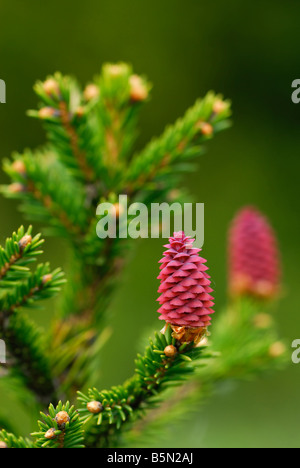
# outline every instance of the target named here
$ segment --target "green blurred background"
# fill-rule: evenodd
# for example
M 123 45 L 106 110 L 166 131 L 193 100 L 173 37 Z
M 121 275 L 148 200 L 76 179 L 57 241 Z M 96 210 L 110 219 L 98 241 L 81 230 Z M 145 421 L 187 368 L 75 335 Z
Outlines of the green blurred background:
M 199 0 L 126 0 L 44 1 L 0 0 L 0 77 L 7 83 L 7 104 L 0 104 L 0 158 L 9 156 L 12 151 L 43 144 L 44 134 L 37 122 L 26 117 L 25 110 L 37 106 L 32 87 L 34 82 L 57 70 L 77 76 L 83 84 L 100 71 L 101 64 L 106 61 L 130 61 L 138 73 L 145 73 L 154 83 L 152 100 L 143 112 L 138 146 L 142 146 L 151 136 L 160 134 L 166 124 L 173 121 L 210 88 L 233 100 L 234 126 L 211 142 L 207 153 L 200 161 L 199 170 L 186 180 L 196 200 L 206 205 L 204 250 L 215 282 L 217 311 L 221 310 L 226 298 L 226 236 L 229 220 L 243 204 L 255 204 L 268 215 L 277 231 L 282 251 L 284 273 L 285 295 L 279 306 L 278 322 L 288 344 L 300 336 L 299 240 L 300 228 L 298 203 L 300 159 L 299 121 L 300 107 L 291 103 L 291 82 L 300 77 L 299 46 L 299 26 L 300 4 L 297 0 L 279 1 L 241 2 L 237 0 L 206 2 Z M 221 387 L 204 408 L 196 409 L 191 422 L 169 431 L 161 445 L 165 447 L 262 447 L 300 447 L 298 392 L 300 367 L 291 363 L 286 370 L 259 381 Z M 144 330 L 158 325 L 156 313 L 157 263 L 162 253 L 161 240 L 137 240 L 135 254 L 131 257 L 118 293 L 111 306 L 114 334 L 104 350 L 100 385 L 119 384 L 132 373 L 137 342 Z M 23 222 L 15 203 L 1 199 L 1 241 Z M 46 255 L 54 266 L 60 265 L 65 248 L 59 240 L 49 239 L 46 248 Z M 29 429 L 29 421 L 21 419 L 24 433 Z M 6 396 L 2 396 L 1 405 L 8 405 Z M 6 180 L 1 172 L 0 181 Z

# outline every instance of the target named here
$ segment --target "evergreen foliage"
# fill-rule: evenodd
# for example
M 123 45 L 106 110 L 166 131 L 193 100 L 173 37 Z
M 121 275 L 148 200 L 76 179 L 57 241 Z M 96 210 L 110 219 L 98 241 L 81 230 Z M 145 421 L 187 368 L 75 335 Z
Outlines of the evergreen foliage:
M 202 347 L 196 348 L 192 345 L 185 344 L 180 346 L 172 336 L 171 328 L 169 326 L 165 334 L 157 333 L 154 340 L 151 340 L 143 356 L 139 354 L 136 360 L 136 368 L 135 375 L 122 386 L 114 387 L 108 391 L 100 391 L 95 388 L 89 389 L 87 396 L 80 392 L 78 399 L 82 406 L 79 410 L 85 425 L 87 445 L 91 447 L 109 446 L 113 444 L 117 434 L 126 422 L 133 422 L 144 414 L 146 409 L 154 408 L 160 401 L 160 395 L 168 387 L 180 385 L 194 372 L 199 359 L 207 358 Z M 88 405 L 92 402 L 99 402 L 101 406 L 101 412 L 94 414 L 89 411 Z M 166 346 L 177 346 L 175 356 L 167 357 L 165 353 Z
M 265 320 L 265 327 L 257 326 L 258 314 L 266 306 L 249 298 L 232 302 L 220 316 L 213 331 L 211 351 L 201 342 L 199 348 L 192 344 L 181 344 L 173 338 L 170 327 L 163 333 L 157 333 L 144 352 L 137 357 L 135 375 L 122 385 L 106 390 L 95 389 L 94 380 L 99 371 L 99 354 L 110 333 L 107 309 L 131 241 L 122 239 L 99 239 L 96 234 L 96 208 L 100 202 L 109 201 L 117 205 L 119 194 L 127 194 L 130 202 L 139 201 L 149 205 L 152 201 L 183 200 L 180 192 L 174 195 L 181 175 L 187 171 L 193 171 L 196 158 L 203 153 L 203 145 L 217 133 L 230 125 L 230 103 L 210 92 L 158 138 L 153 139 L 142 151 L 136 151 L 136 138 L 140 110 L 150 96 L 151 86 L 146 78 L 136 75 L 128 64 L 105 64 L 100 75 L 83 89 L 75 79 L 58 73 L 35 85 L 40 107 L 28 114 L 44 123 L 48 141 L 43 148 L 25 151 L 4 162 L 4 170 L 12 182 L 0 188 L 6 197 L 19 200 L 21 208 L 27 218 L 42 225 L 45 232 L 65 241 L 68 247 L 70 263 L 67 269 L 67 285 L 60 269 L 52 270 L 47 262 L 34 268 L 43 240 L 40 235 L 33 236 L 31 227 L 26 231 L 22 226 L 0 249 L 0 336 L 6 341 L 8 356 L 7 365 L 0 369 L 0 384 L 12 385 L 22 405 L 29 401 L 28 393 L 40 409 L 50 408 L 38 424 L 39 429 L 30 440 L 16 437 L 7 425 L 5 416 L 1 417 L 0 444 L 12 448 L 71 448 L 119 446 L 134 440 L 135 435 L 151 433 L 151 427 L 158 427 L 187 412 L 203 396 L 209 394 L 214 384 L 224 379 L 247 377 L 259 370 L 271 369 L 284 360 L 278 341 L 274 322 Z M 30 314 L 42 301 L 56 296 L 63 285 L 62 299 L 56 303 L 51 325 L 47 330 L 39 329 Z M 137 422 L 144 417 L 142 428 Z

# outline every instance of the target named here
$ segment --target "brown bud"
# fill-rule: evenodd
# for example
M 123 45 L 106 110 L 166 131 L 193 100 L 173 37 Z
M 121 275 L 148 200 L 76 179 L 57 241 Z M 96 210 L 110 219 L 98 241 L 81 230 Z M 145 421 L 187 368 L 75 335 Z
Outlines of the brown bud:
M 176 347 L 172 345 L 167 346 L 164 350 L 164 354 L 168 357 L 174 357 L 177 353 L 178 352 Z
M 227 103 L 221 100 L 222 99 L 217 99 L 214 104 L 213 107 L 213 112 L 217 114 L 221 113 L 222 112 L 228 107 Z
M 26 189 L 26 188 L 23 184 L 19 183 L 14 183 L 10 185 L 9 185 L 8 189 L 10 193 L 15 194 L 24 192 Z
M 26 173 L 26 167 L 23 161 L 19 160 L 16 160 L 12 165 L 12 169 L 17 173 L 21 175 L 25 175 Z
M 109 209 L 108 210 L 108 215 L 115 217 L 118 219 L 124 212 L 124 206 L 121 204 L 117 202 L 118 203 L 113 203 Z
M 56 80 L 52 78 L 48 78 L 43 84 L 44 91 L 45 91 L 47 95 L 57 95 L 57 97 L 60 93 L 59 85 L 58 84 Z
M 55 418 L 55 422 L 56 421 L 59 427 L 59 428 L 63 428 L 67 422 L 68 423 L 70 420 L 70 418 L 67 412 L 66 411 L 62 411 L 58 413 L 57 414 Z
M 22 251 L 23 250 L 32 242 L 32 236 L 30 235 L 26 235 L 24 236 L 23 236 L 19 242 L 19 247 Z
M 124 209 L 123 205 L 119 204 L 120 203 L 116 203 L 114 204 L 116 216 L 118 218 L 124 213 Z
M 213 133 L 213 128 L 211 124 L 206 122 L 198 122 L 197 127 L 198 128 L 200 129 L 201 133 L 205 136 L 211 136 Z
M 140 102 L 145 101 L 148 97 L 148 91 L 147 87 L 145 83 L 141 77 L 137 75 L 132 75 L 129 80 L 130 86 L 130 97 L 132 101 L 136 102 Z
M 43 119 L 51 118 L 55 116 L 56 112 L 56 110 L 54 108 L 50 107 L 44 107 L 40 109 L 38 113 L 40 118 Z
M 269 349 L 269 353 L 270 357 L 274 358 L 278 358 L 283 355 L 286 351 L 286 347 L 285 344 L 279 341 L 272 344 Z
M 174 189 L 169 192 L 168 197 L 169 201 L 174 201 L 180 198 L 181 193 L 180 190 L 176 189 Z
M 48 275 L 44 275 L 42 279 L 43 286 L 44 285 L 48 283 L 48 282 L 52 281 L 53 277 L 51 274 L 46 274 Z
M 254 324 L 255 327 L 259 329 L 266 329 L 270 327 L 273 321 L 271 315 L 265 313 L 261 313 L 256 315 L 253 320 Z
M 102 412 L 103 410 L 104 409 L 102 404 L 98 401 L 92 401 L 88 403 L 87 406 L 88 411 L 93 414 L 98 414 Z
M 100 93 L 99 88 L 97 85 L 93 84 L 88 84 L 90 85 L 87 85 L 84 91 L 84 98 L 86 101 L 90 101 L 99 97 Z
M 80 106 L 76 109 L 75 114 L 76 116 L 80 118 L 84 116 L 85 112 L 85 108 L 82 106 Z
M 3 448 L 8 448 L 7 444 L 5 442 L 1 441 L 0 442 L 0 449 Z
M 51 440 L 56 438 L 55 429 L 53 428 L 49 429 L 45 434 L 45 438 Z

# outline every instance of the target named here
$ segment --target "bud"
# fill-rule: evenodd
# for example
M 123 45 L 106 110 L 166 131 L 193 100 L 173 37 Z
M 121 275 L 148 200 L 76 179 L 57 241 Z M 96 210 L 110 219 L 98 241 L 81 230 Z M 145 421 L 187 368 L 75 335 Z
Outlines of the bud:
M 19 244 L 18 244 L 20 249 L 23 250 L 32 242 L 32 236 L 30 235 L 27 235 L 23 236 L 19 242 Z
M 132 75 L 129 80 L 130 88 L 130 97 L 133 102 L 140 102 L 145 101 L 148 97 L 149 93 L 145 82 L 144 81 L 140 76 L 136 75 Z
M 269 356 L 273 358 L 278 358 L 282 356 L 286 351 L 286 346 L 281 342 L 279 341 L 272 344 L 269 349 Z
M 123 205 L 119 203 L 116 203 L 114 204 L 116 217 L 118 219 L 124 212 L 124 207 Z
M 197 127 L 201 131 L 202 135 L 207 136 L 211 136 L 213 133 L 213 127 L 210 123 L 204 122 L 198 122 Z
M 53 277 L 51 274 L 46 274 L 48 275 L 44 275 L 42 279 L 42 284 L 44 285 L 51 281 L 52 281 Z
M 80 118 L 84 116 L 85 112 L 85 108 L 83 106 L 79 106 L 75 111 L 75 115 Z
M 218 114 L 222 112 L 227 109 L 228 105 L 228 104 L 220 99 L 217 99 L 214 103 L 213 108 L 213 112 L 216 114 Z
M 100 93 L 99 87 L 97 85 L 93 84 L 88 84 L 90 85 L 87 85 L 84 91 L 84 99 L 89 102 L 90 101 L 99 97 Z
M 0 449 L 3 448 L 8 448 L 7 444 L 5 442 L 1 441 L 0 442 Z
M 162 294 L 158 300 L 162 306 L 158 311 L 160 314 L 160 320 L 165 320 L 171 327 L 173 331 L 173 337 L 180 342 L 194 342 L 196 345 L 206 333 L 211 321 L 211 316 L 214 312 L 212 308 L 214 304 L 213 297 L 209 294 L 213 291 L 210 286 L 211 282 L 210 277 L 207 273 L 208 268 L 205 266 L 206 260 L 198 256 L 200 249 L 193 248 L 193 244 L 194 240 L 187 236 L 183 232 L 179 232 L 169 239 L 169 243 L 165 246 L 167 249 L 164 253 L 164 258 L 160 261 L 161 265 L 161 272 L 158 278 L 162 281 L 158 291 Z
M 59 428 L 62 429 L 65 427 L 66 423 L 70 422 L 70 418 L 67 412 L 66 411 L 62 411 L 58 413 L 57 414 L 55 418 L 56 423 L 57 422 Z
M 230 290 L 233 295 L 250 295 L 261 298 L 273 298 L 279 292 L 280 278 L 280 274 L 279 255 L 277 243 L 274 232 L 266 218 L 254 208 L 245 208 L 237 215 L 232 224 L 229 236 L 229 284 Z
M 98 401 L 92 401 L 88 403 L 87 406 L 88 411 L 93 414 L 98 414 L 102 412 L 103 410 L 104 409 L 102 404 Z
M 265 313 L 261 313 L 256 315 L 253 320 L 254 326 L 259 329 L 266 329 L 270 327 L 272 325 L 273 321 L 271 315 Z
M 13 194 L 21 193 L 26 191 L 26 187 L 23 184 L 19 183 L 12 183 L 14 184 L 10 184 L 8 187 L 9 192 Z
M 174 357 L 177 353 L 178 352 L 176 347 L 172 345 L 167 346 L 164 350 L 164 354 L 168 357 Z
M 45 92 L 48 96 L 54 96 L 58 97 L 60 94 L 60 89 L 58 84 L 56 80 L 52 78 L 48 78 L 43 84 L 43 88 Z
M 24 176 L 25 174 L 26 176 L 26 167 L 23 161 L 21 160 L 15 160 L 12 165 L 12 169 L 17 173 Z
M 51 440 L 55 439 L 56 438 L 55 429 L 53 428 L 49 429 L 45 434 L 45 438 Z
M 171 190 L 168 194 L 168 201 L 172 202 L 174 201 L 178 201 L 176 200 L 180 199 L 181 194 L 180 190 L 176 189 Z
M 52 118 L 58 115 L 58 111 L 55 109 L 51 107 L 43 107 L 45 108 L 41 108 L 38 113 L 39 117 L 39 118 L 44 119 Z
M 125 209 L 123 205 L 121 203 L 115 202 L 117 203 L 112 203 L 110 208 L 108 210 L 108 214 L 109 216 L 116 217 L 116 219 L 120 218 L 120 216 L 124 213 Z

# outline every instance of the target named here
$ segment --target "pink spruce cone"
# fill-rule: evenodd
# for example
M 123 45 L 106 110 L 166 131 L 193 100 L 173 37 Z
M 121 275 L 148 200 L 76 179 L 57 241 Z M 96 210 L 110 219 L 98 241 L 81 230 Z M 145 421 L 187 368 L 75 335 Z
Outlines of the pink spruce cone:
M 210 286 L 211 282 L 210 277 L 206 272 L 209 268 L 205 266 L 206 260 L 198 255 L 201 250 L 193 247 L 194 240 L 182 232 L 177 232 L 169 240 L 169 244 L 165 245 L 167 249 L 164 253 L 164 258 L 159 261 L 161 272 L 158 278 L 162 281 L 158 291 L 161 295 L 158 300 L 162 307 L 157 311 L 161 314 L 159 318 L 170 324 L 174 332 L 173 336 L 182 342 L 189 342 L 194 341 L 196 344 L 206 332 L 207 328 L 211 322 L 212 307 L 214 306 L 213 297 L 209 294 L 213 291 Z
M 279 253 L 276 238 L 273 230 L 265 216 L 254 208 L 248 207 L 238 213 L 232 224 L 230 231 L 229 242 L 229 286 L 230 290 L 233 295 L 243 295 L 248 294 L 263 298 L 273 298 L 278 292 L 280 284 L 280 270 Z

